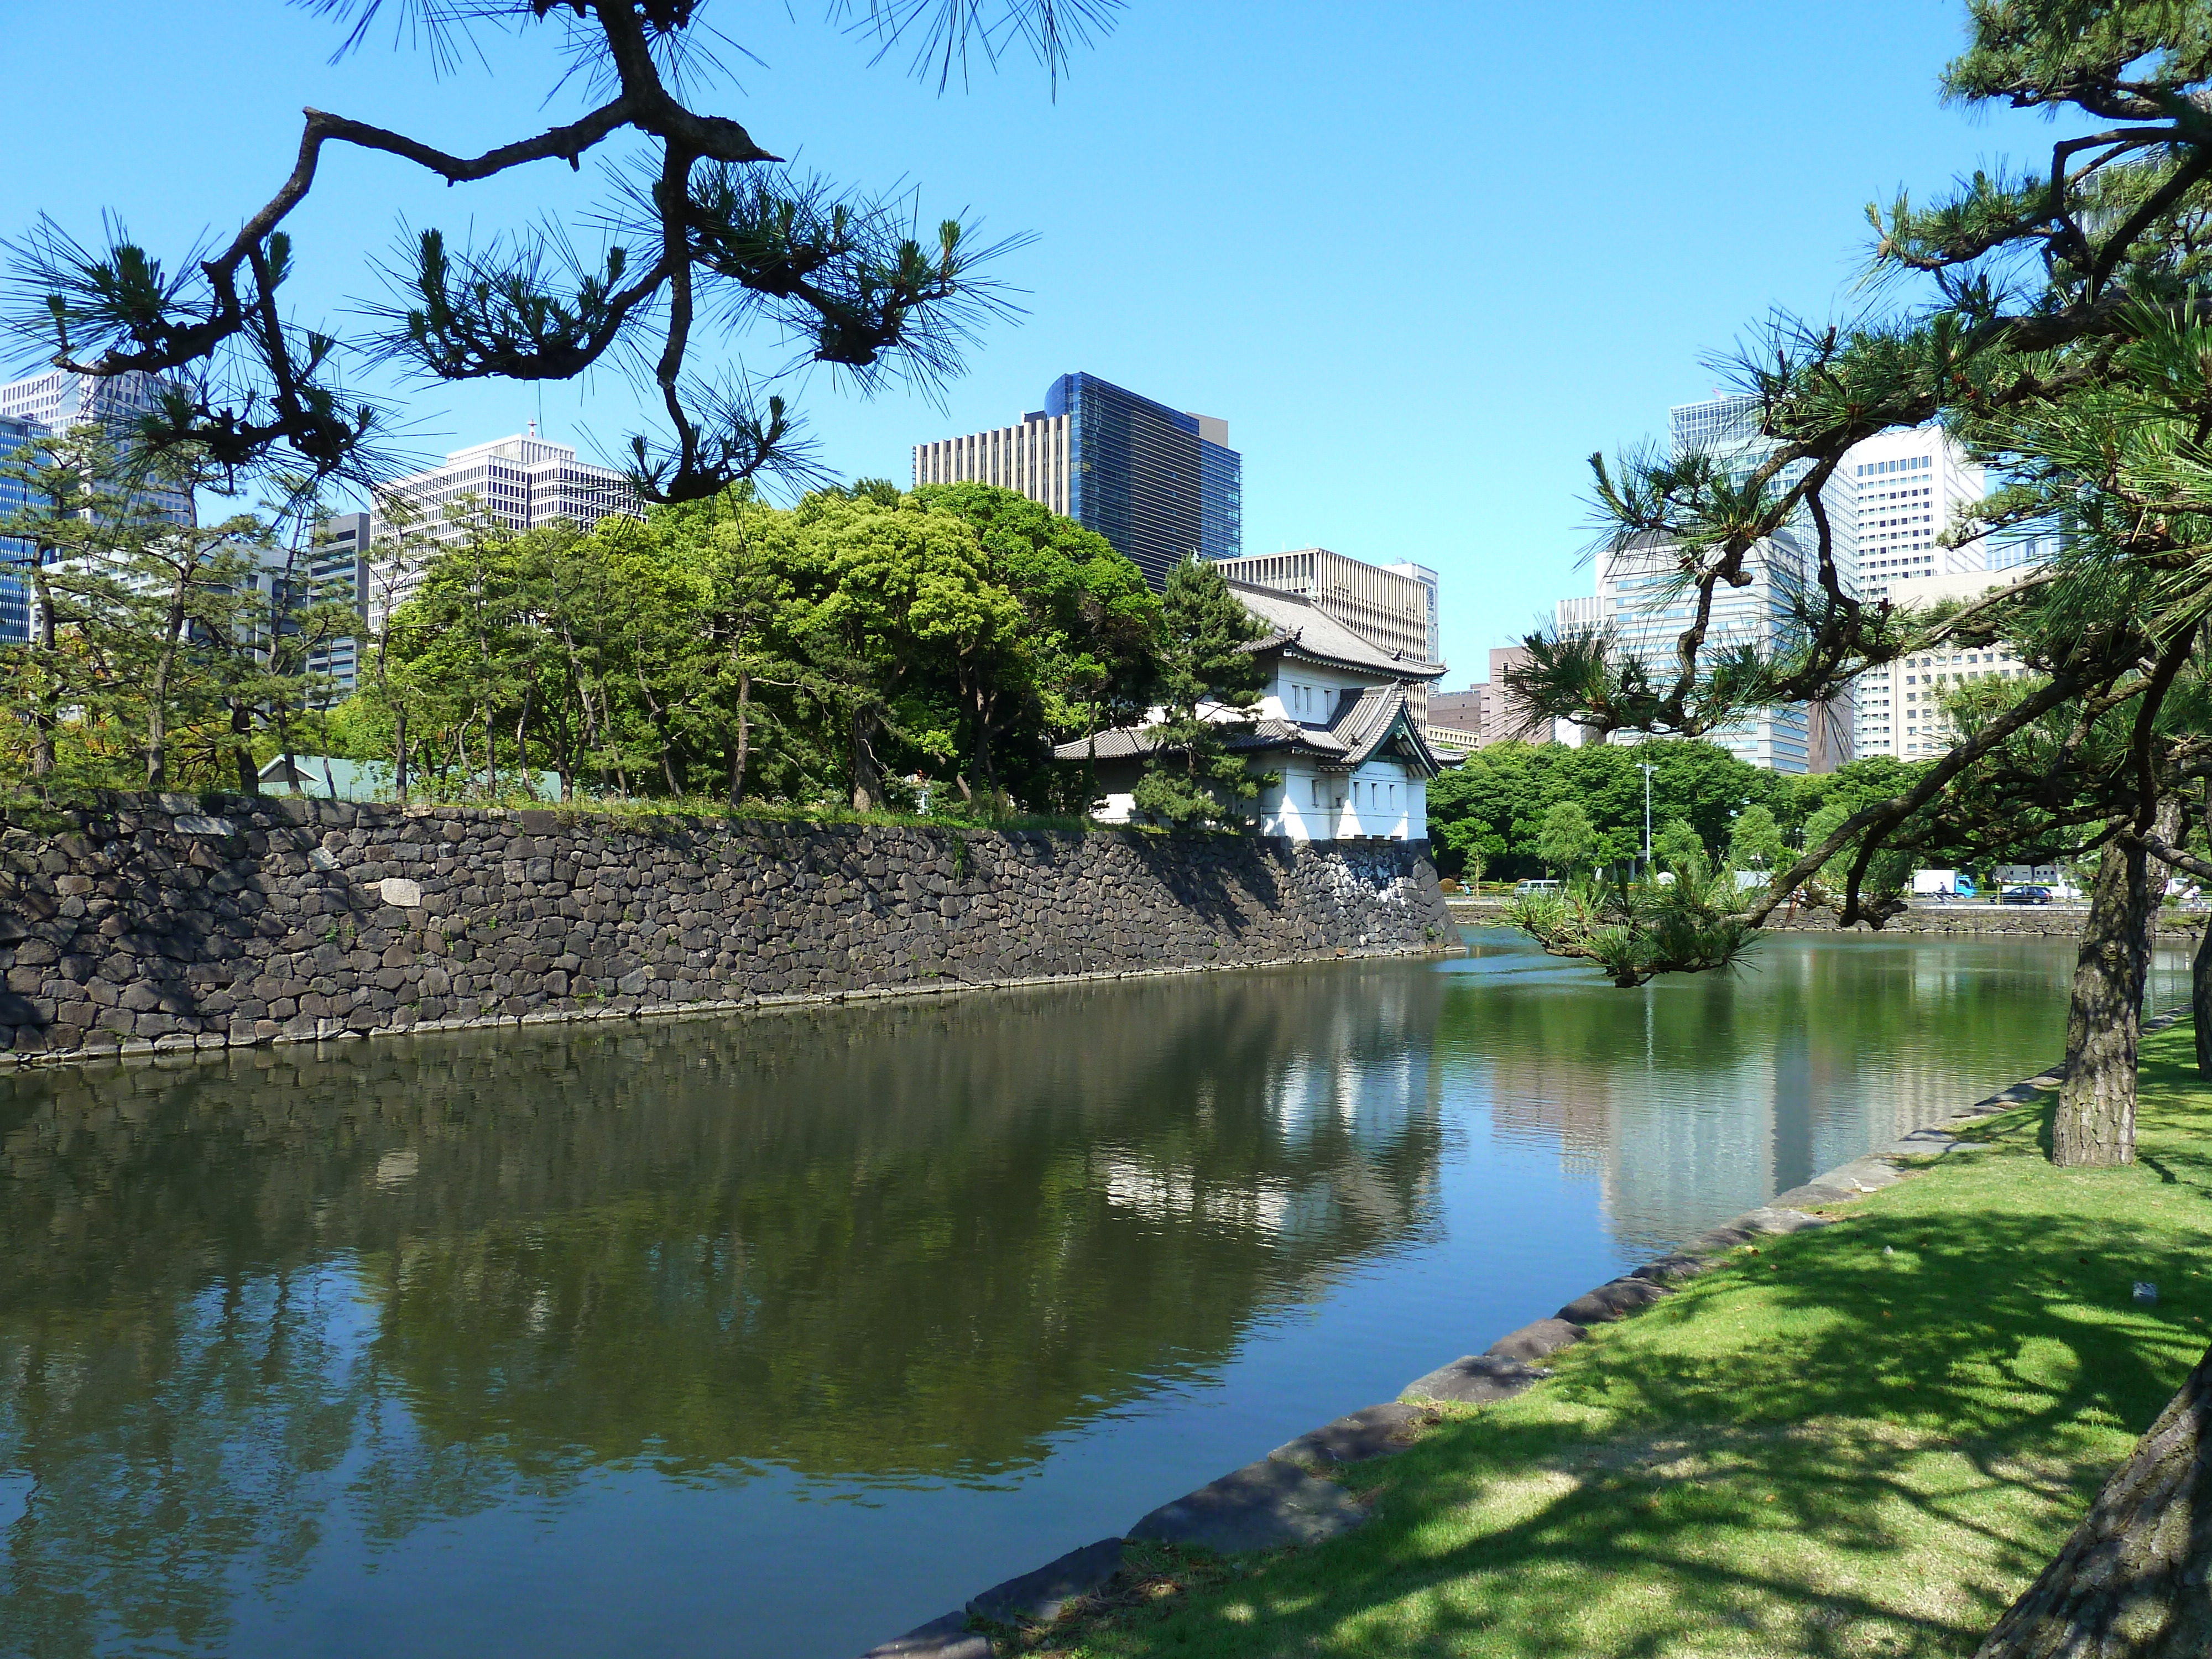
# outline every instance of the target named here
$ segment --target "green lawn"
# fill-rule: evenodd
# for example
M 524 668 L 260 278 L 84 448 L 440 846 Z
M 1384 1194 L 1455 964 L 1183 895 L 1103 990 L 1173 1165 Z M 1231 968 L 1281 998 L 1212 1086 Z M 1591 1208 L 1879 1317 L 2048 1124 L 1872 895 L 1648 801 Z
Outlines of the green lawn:
M 2045 1163 L 2050 1101 L 1990 1121 L 1988 1144 L 1836 1213 L 1836 1226 L 1746 1249 L 1672 1298 L 1556 1357 L 1554 1378 L 1504 1406 L 1455 1411 L 1411 1451 L 1352 1472 L 1350 1483 L 1373 1489 L 1377 1516 L 1355 1534 L 1308 1550 L 1226 1564 L 1150 1554 L 1156 1575 L 1087 1625 L 1055 1632 L 1046 1650 L 1097 1659 L 1168 1656 L 1388 1655 L 1584 1656 L 1969 1655 L 2001 1612 L 2057 1550 L 2104 1479 L 2164 1406 L 2207 1344 L 2212 1289 L 2212 1088 L 2198 1084 L 2185 1024 L 2146 1039 L 2139 1164 L 2126 1170 L 2062 1171 Z M 2154 1308 L 2130 1300 L 2136 1279 L 2159 1285 Z

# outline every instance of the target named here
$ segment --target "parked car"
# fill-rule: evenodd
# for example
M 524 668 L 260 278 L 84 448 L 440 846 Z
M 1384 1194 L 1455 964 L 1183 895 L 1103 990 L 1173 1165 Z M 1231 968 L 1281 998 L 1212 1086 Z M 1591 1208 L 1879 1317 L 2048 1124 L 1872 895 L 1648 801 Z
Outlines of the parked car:
M 1557 892 L 1561 890 L 1562 884 L 1557 880 L 1528 878 L 1516 882 L 1513 890 L 1513 897 L 1523 898 L 1540 894 Z
M 2050 887 L 2039 884 L 2018 884 L 2005 887 L 2001 890 L 2000 902 L 2005 904 L 2025 904 L 2048 905 L 2052 898 Z

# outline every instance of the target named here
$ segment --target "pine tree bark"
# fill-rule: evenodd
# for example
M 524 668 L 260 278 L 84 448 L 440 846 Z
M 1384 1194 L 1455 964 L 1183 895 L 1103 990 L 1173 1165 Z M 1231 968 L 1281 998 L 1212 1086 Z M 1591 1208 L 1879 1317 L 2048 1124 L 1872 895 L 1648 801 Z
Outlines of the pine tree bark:
M 2208 1459 L 2207 1427 L 2212 1421 L 2212 1351 L 2209 1351 L 2128 1461 L 2106 1483 L 2086 1518 L 2052 1562 L 1998 1622 L 1974 1659 L 2202 1659 L 2212 1644 L 2212 1459 Z
M 2142 1000 L 2148 956 L 2140 941 L 2149 923 L 2147 854 L 2139 837 L 2124 833 L 2107 844 L 2101 856 L 2077 961 L 2069 1007 L 2066 1074 L 2054 1123 L 2051 1162 L 2061 1166 L 2101 1166 L 2134 1162 L 2136 1085 Z

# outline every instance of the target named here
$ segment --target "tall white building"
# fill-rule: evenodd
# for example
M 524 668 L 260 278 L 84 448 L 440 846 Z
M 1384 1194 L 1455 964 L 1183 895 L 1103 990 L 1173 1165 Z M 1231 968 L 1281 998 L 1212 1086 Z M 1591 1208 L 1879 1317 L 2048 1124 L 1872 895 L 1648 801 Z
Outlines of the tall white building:
M 154 410 L 161 382 L 151 374 L 135 371 L 112 377 L 83 376 L 67 370 L 55 369 L 0 385 L 0 416 L 27 422 L 45 434 L 62 434 L 79 426 L 94 425 L 120 439 L 138 419 Z M 184 491 L 148 487 L 137 492 L 137 499 L 164 517 L 178 522 L 190 522 L 191 504 Z
M 373 624 L 411 596 L 419 581 L 422 557 L 402 559 L 397 554 L 399 530 L 395 510 L 403 503 L 414 519 L 412 532 L 437 548 L 459 541 L 469 533 L 471 505 L 491 523 L 520 533 L 565 519 L 586 530 L 610 515 L 641 516 L 635 493 L 624 474 L 580 461 L 574 447 L 538 438 L 532 422 L 529 431 L 450 453 L 443 465 L 394 480 L 380 490 L 371 517 L 370 538 L 374 552 L 368 614 Z
M 1964 509 L 1981 501 L 1987 489 L 1984 469 L 1971 463 L 1938 426 L 1881 434 L 1854 447 L 1838 469 L 1837 483 L 1846 487 L 1857 550 L 1858 597 L 1869 604 L 1888 599 L 1917 605 L 1979 592 L 1990 586 L 1991 544 L 1984 538 L 1948 546 L 1940 539 Z M 1923 738 L 1917 720 L 1905 721 L 1905 679 L 1928 671 L 1893 666 L 1862 677 L 1854 686 L 1854 749 L 1856 755 L 1917 758 L 1935 750 L 1904 746 Z M 1919 708 L 1917 682 L 1911 709 Z
M 1889 596 L 1899 581 L 1988 570 L 1992 560 L 1985 541 L 1947 547 L 1938 539 L 1963 507 L 1983 498 L 1984 477 L 1937 426 L 1878 434 L 1850 450 L 1820 495 L 1839 584 L 1845 594 L 1871 602 Z M 1861 754 L 1892 752 L 1896 713 L 1878 681 L 1868 678 L 1828 704 L 1766 709 L 1711 737 L 1751 763 L 1785 771 L 1826 771 Z M 1692 615 L 1687 599 L 1669 594 L 1670 547 L 1648 543 L 1601 563 L 1598 596 L 1562 602 L 1559 626 L 1609 622 L 1624 645 L 1657 674 L 1672 672 L 1677 639 Z M 1793 627 L 1791 599 L 1818 590 L 1817 538 L 1808 510 L 1751 554 L 1752 586 L 1716 590 L 1712 646 L 1730 639 L 1772 649 Z M 1670 438 L 1677 455 L 1696 449 L 1712 454 L 1740 479 L 1772 453 L 1774 441 L 1759 434 L 1757 399 L 1737 395 L 1679 406 L 1670 411 Z M 1803 463 L 1779 482 L 1803 476 Z
M 1850 450 L 1826 494 L 1849 493 L 1853 520 L 1860 599 L 1872 600 L 1887 597 L 1897 581 L 1989 569 L 1988 544 L 1979 538 L 1953 547 L 1938 541 L 1963 509 L 1980 501 L 1987 491 L 1984 469 L 1970 462 L 1939 427 L 1931 426 L 1878 434 Z
M 1956 732 L 1941 711 L 1944 695 L 1962 684 L 1992 677 L 2019 680 L 2034 675 L 2006 641 L 1986 647 L 1951 645 L 1905 657 L 1862 677 L 1858 684 L 1859 752 L 1909 761 L 1930 759 L 1947 752 L 1956 739 Z M 1919 608 L 1943 601 L 1970 601 L 2012 585 L 2027 573 L 2024 568 L 2004 573 L 1973 570 L 1895 580 L 1886 592 L 1899 606 Z

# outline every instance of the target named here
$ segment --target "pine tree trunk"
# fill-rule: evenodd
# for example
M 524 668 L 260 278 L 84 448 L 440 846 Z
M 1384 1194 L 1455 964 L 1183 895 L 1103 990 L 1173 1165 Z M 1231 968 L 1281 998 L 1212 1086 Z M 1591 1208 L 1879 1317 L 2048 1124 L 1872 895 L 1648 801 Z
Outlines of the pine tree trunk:
M 2146 955 L 2139 941 L 2149 922 L 2147 855 L 2140 840 L 2124 834 L 2106 844 L 2093 884 L 2089 911 L 2079 950 L 2069 1017 L 2067 1069 L 2054 1124 L 2051 1162 L 2061 1166 L 2099 1166 L 2133 1163 L 2137 1052 Z
M 1974 1659 L 2201 1659 L 2212 1647 L 2212 1458 L 2208 1458 L 2206 1431 L 2212 1417 L 2212 1351 L 2209 1351 L 2128 1461 L 2106 1483 L 2087 1516 L 2057 1557 L 1997 1624 Z

